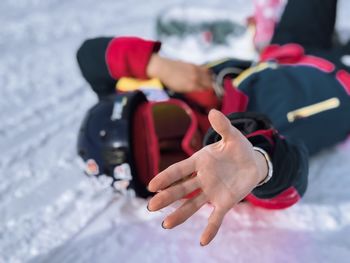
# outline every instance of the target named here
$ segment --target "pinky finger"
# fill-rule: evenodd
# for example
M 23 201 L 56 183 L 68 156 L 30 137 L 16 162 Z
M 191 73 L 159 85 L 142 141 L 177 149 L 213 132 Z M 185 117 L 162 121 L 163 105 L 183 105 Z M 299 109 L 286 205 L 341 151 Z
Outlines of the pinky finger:
M 208 220 L 208 224 L 203 233 L 200 240 L 200 244 L 203 246 L 208 245 L 213 239 L 216 235 L 221 225 L 226 212 L 225 210 L 217 208 L 214 208 Z

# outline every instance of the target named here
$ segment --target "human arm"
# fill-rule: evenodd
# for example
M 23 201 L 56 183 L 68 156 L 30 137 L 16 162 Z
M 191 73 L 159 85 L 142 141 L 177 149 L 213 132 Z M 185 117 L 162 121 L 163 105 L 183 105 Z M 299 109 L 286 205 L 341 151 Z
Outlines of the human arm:
M 163 57 L 156 53 L 154 53 L 150 58 L 146 71 L 148 76 L 151 77 L 159 78 L 164 85 L 174 92 L 184 93 L 188 92 L 204 90 L 210 89 L 212 85 L 212 74 L 208 68 L 204 66 L 194 65 L 196 64 L 171 59 Z
M 148 209 L 152 211 L 158 210 L 172 203 L 199 188 L 201 189 L 200 193 L 192 199 L 186 200 L 181 207 L 171 214 L 167 216 L 163 223 L 163 227 L 168 228 L 172 228 L 182 223 L 196 212 L 200 207 L 209 202 L 213 205 L 214 209 L 208 220 L 208 224 L 201 237 L 200 245 L 207 245 L 215 236 L 220 227 L 225 214 L 236 204 L 248 195 L 267 175 L 267 165 L 264 156 L 260 153 L 254 150 L 252 145 L 236 128 L 232 126 L 227 118 L 220 112 L 213 110 L 209 113 L 209 120 L 213 128 L 222 138 L 220 141 L 206 146 L 186 160 L 173 165 L 156 176 L 149 184 L 148 189 L 153 192 L 160 191 L 149 202 Z M 196 173 L 196 176 L 181 180 L 188 177 L 191 173 Z
M 191 63 L 165 58 L 159 55 L 158 52 L 161 47 L 161 43 L 156 41 L 150 41 L 135 37 L 120 37 L 116 38 L 106 37 L 102 37 L 86 40 L 79 48 L 77 54 L 78 63 L 84 77 L 89 83 L 98 95 L 104 95 L 109 94 L 115 90 L 115 82 L 122 77 L 128 77 L 140 79 L 159 78 L 164 85 L 172 91 L 180 93 L 194 91 L 199 91 L 211 88 L 212 82 L 212 75 L 209 68 Z
M 118 38 L 114 38 L 110 43 L 106 51 L 106 62 L 111 76 L 117 79 L 123 77 L 130 77 L 143 79 L 152 78 L 159 78 L 164 85 L 172 91 L 181 93 L 209 89 L 212 84 L 212 77 L 208 68 L 190 63 L 171 59 L 160 56 L 158 53 L 161 47 L 161 43 L 156 41 L 152 41 L 134 37 L 120 37 Z
M 209 131 L 205 139 L 206 146 L 189 158 L 182 162 L 173 165 L 155 177 L 149 184 L 149 190 L 156 192 L 163 189 L 150 200 L 148 208 L 153 212 L 185 196 L 190 192 L 201 187 L 201 193 L 193 199 L 186 200 L 182 206 L 165 219 L 163 227 L 171 228 L 183 222 L 190 217 L 203 205 L 208 202 L 214 206 L 214 210 L 208 221 L 208 225 L 201 238 L 201 243 L 204 245 L 210 242 L 220 227 L 222 219 L 228 210 L 244 198 L 254 205 L 270 209 L 279 209 L 288 207 L 296 203 L 305 192 L 307 183 L 308 165 L 308 157 L 304 145 L 287 140 L 279 135 L 272 127 L 268 120 L 262 115 L 251 113 L 236 113 L 228 116 L 229 121 L 216 111 L 214 121 L 212 111 L 209 116 L 213 130 Z M 267 162 L 261 154 L 253 151 L 253 145 L 263 149 L 268 152 L 272 160 L 274 172 L 271 179 L 262 185 L 258 185 L 267 175 Z M 198 173 L 196 177 L 187 177 L 194 172 Z M 222 125 L 227 128 L 222 130 L 219 125 Z M 229 128 L 230 124 L 237 128 Z M 222 133 L 231 135 L 225 137 Z M 181 181 L 184 176 L 187 180 Z M 180 183 L 173 185 L 174 181 Z

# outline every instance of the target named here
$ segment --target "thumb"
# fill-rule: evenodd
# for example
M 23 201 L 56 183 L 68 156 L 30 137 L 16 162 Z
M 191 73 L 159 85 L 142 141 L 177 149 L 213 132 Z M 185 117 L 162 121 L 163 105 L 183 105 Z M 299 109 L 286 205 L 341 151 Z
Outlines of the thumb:
M 228 119 L 224 114 L 217 110 L 213 109 L 209 112 L 208 118 L 211 125 L 214 130 L 221 136 L 223 140 L 226 140 L 235 136 L 238 131 L 233 127 Z

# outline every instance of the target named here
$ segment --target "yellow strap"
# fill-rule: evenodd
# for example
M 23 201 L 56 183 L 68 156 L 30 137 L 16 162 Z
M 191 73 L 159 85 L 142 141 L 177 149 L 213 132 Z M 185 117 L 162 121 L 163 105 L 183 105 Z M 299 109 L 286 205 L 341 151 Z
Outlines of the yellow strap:
M 142 89 L 149 89 L 147 88 L 154 89 L 165 89 L 159 79 L 155 78 L 154 78 L 147 80 L 143 80 L 131 78 L 124 77 L 120 79 L 119 79 L 116 85 L 116 89 L 120 91 L 124 91 L 124 92 L 137 90 Z
M 264 70 L 268 68 L 276 69 L 277 68 L 277 64 L 273 63 L 261 62 L 263 63 L 259 63 L 257 66 L 251 67 L 245 70 L 238 76 L 233 80 L 233 84 L 236 88 L 237 87 L 246 79 L 253 74 Z
M 213 67 L 217 65 L 221 64 L 230 60 L 230 58 L 224 58 L 220 59 L 206 63 L 205 66 L 209 68 Z

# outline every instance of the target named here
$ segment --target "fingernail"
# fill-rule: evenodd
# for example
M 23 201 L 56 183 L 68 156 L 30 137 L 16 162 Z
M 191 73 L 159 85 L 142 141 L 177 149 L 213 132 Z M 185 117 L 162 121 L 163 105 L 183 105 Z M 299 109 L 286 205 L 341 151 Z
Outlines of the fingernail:
M 147 209 L 149 212 L 153 212 L 149 209 L 149 202 L 147 205 Z
M 200 241 L 200 246 L 204 247 L 203 246 L 205 245 L 201 242 Z
M 164 220 L 161 225 L 163 229 L 167 229 L 164 225 Z

